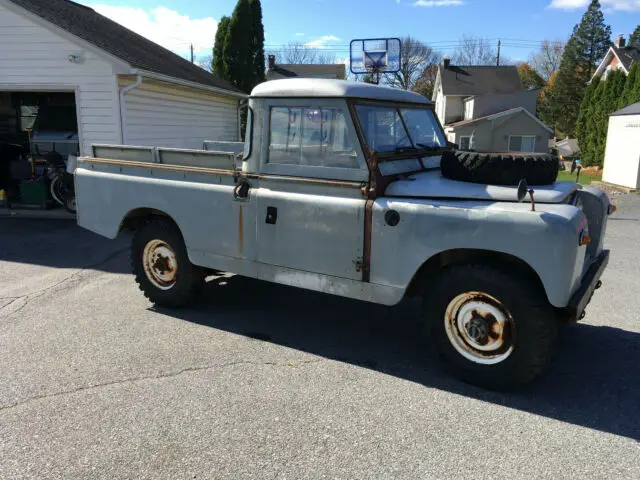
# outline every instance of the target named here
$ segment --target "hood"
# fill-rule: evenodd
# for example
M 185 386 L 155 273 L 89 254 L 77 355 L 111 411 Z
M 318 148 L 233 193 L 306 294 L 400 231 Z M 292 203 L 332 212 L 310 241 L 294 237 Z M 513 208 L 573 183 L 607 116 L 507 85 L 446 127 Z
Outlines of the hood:
M 414 174 L 390 184 L 385 191 L 385 196 L 398 197 L 429 198 L 439 198 L 509 202 L 517 202 L 517 186 L 505 186 L 469 183 L 449 179 L 442 176 L 440 170 L 433 170 Z M 539 186 L 533 186 L 535 203 L 563 203 L 572 193 L 581 188 L 579 184 L 573 182 L 561 181 L 551 185 Z

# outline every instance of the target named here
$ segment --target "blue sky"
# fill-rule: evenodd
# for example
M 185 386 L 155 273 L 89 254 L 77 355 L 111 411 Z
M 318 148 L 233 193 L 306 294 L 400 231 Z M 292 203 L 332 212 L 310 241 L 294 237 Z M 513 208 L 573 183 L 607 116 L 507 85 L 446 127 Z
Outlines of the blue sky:
M 497 43 L 498 38 L 502 39 L 504 56 L 514 60 L 525 60 L 541 40 L 550 39 L 566 40 L 585 10 L 589 0 L 262 0 L 267 51 L 293 41 L 328 48 L 339 59 L 348 58 L 348 42 L 354 38 L 397 36 L 411 35 L 429 44 L 446 54 L 452 52 L 456 43 L 463 34 L 483 37 Z M 75 0 L 91 6 L 97 11 L 185 56 L 190 43 L 194 43 L 197 57 L 202 58 L 209 54 L 219 19 L 224 15 L 230 15 L 237 0 Z M 611 25 L 614 37 L 621 33 L 628 35 L 640 22 L 640 0 L 601 0 L 607 23 Z

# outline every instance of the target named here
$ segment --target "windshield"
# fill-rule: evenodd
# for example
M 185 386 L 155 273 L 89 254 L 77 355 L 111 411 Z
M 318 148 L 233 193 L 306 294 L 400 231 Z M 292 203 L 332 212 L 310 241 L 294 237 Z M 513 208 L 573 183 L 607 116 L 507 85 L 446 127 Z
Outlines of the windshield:
M 379 106 L 357 105 L 356 109 L 365 137 L 368 146 L 378 152 L 400 152 L 412 149 L 434 149 L 446 146 L 446 141 L 443 133 L 431 109 L 419 108 L 383 107 Z

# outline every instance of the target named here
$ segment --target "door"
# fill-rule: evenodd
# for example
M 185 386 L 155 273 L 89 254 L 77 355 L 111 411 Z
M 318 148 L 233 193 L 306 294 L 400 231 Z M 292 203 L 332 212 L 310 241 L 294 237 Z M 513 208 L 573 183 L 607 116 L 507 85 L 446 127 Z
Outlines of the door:
M 306 104 L 293 100 L 275 100 L 265 105 L 269 112 L 265 119 L 266 124 L 262 164 L 263 175 L 257 195 L 257 257 L 261 264 L 274 265 L 302 271 L 350 279 L 362 280 L 362 273 L 358 264 L 363 257 L 365 202 L 360 188 L 368 178 L 368 170 L 358 143 L 352 121 L 345 102 L 340 100 L 322 100 L 321 104 Z

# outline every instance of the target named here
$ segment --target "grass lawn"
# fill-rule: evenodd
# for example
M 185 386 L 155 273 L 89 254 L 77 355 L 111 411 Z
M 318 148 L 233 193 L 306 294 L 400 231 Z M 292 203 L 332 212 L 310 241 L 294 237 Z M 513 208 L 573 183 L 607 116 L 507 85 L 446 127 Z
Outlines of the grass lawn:
M 579 183 L 583 185 L 589 185 L 592 181 L 596 181 L 601 180 L 601 176 L 596 176 L 588 175 L 582 172 L 579 178 Z M 575 182 L 576 177 L 576 173 L 570 173 L 570 171 L 560 171 L 558 174 L 557 180 L 562 181 L 570 181 Z

